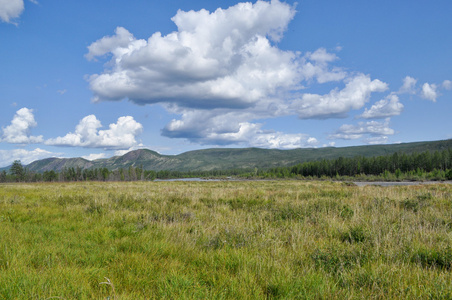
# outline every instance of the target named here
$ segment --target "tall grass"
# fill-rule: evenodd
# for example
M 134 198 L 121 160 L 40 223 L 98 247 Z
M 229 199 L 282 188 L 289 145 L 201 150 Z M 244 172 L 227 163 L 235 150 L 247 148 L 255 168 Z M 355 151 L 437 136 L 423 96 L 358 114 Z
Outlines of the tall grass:
M 336 182 L 264 181 L 244 182 L 151 182 L 103 183 L 13 184 L 0 185 L 0 299 L 194 299 L 325 298 L 377 299 L 398 298 L 452 298 L 452 186 L 444 184 L 416 186 L 382 187 L 374 186 L 358 187 Z

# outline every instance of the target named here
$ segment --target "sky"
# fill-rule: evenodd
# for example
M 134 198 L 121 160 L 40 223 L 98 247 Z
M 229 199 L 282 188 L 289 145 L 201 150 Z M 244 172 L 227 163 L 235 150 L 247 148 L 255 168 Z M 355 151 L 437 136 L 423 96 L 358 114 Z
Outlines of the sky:
M 132 150 L 144 148 L 171 155 L 199 149 L 223 147 L 232 148 L 253 147 L 279 149 L 334 147 L 452 139 L 452 17 L 452 0 L 402 0 L 398 1 L 318 0 L 241 2 L 237 1 L 191 0 L 160 1 L 148 0 L 69 0 L 61 1 L 39 0 L 0 0 L 0 167 L 8 166 L 16 159 L 25 164 L 48 157 L 83 157 L 90 160 L 120 155 Z

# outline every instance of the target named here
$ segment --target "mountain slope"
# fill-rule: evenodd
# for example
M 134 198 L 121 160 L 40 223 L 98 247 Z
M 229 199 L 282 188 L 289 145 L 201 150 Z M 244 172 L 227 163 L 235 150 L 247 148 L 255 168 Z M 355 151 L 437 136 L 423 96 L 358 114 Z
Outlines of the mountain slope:
M 112 158 L 89 161 L 82 158 L 72 158 L 68 159 L 50 158 L 33 162 L 26 167 L 31 171 L 40 172 L 51 170 L 57 171 L 67 168 L 102 168 L 115 169 L 141 166 L 145 169 L 154 170 L 199 171 L 221 169 L 236 169 L 267 168 L 279 166 L 288 166 L 303 162 L 344 157 L 366 156 L 366 157 L 392 154 L 396 152 L 407 153 L 442 150 L 452 148 L 452 139 L 442 141 L 409 143 L 384 145 L 361 146 L 337 148 L 332 147 L 285 150 L 250 148 L 220 148 L 191 151 L 176 155 L 163 155 L 147 149 L 142 149 L 129 152 L 122 156 L 117 156 Z
M 26 166 L 28 170 L 37 172 L 41 172 L 53 170 L 57 171 L 61 170 L 65 168 L 77 168 L 79 167 L 83 169 L 87 169 L 93 167 L 94 163 L 88 160 L 81 158 L 49 158 L 40 160 L 33 162 L 27 166 Z

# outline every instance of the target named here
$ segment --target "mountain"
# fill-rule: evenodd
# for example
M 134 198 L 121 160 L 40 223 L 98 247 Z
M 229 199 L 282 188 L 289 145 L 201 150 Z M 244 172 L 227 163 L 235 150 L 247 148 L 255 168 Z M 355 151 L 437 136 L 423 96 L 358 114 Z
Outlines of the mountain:
M 142 149 L 129 152 L 124 155 L 91 161 L 81 158 L 49 158 L 33 162 L 26 167 L 29 171 L 40 172 L 52 170 L 59 171 L 65 168 L 80 168 L 84 169 L 95 168 L 102 168 L 115 169 L 141 166 L 148 170 L 164 170 L 193 171 L 237 169 L 264 168 L 293 165 L 304 162 L 326 159 L 334 159 L 339 157 L 372 156 L 390 155 L 396 152 L 407 153 L 430 151 L 439 151 L 452 148 L 452 139 L 440 141 L 407 143 L 384 145 L 377 145 L 346 147 L 338 148 L 333 147 L 321 148 L 308 148 L 288 150 L 283 150 L 252 148 L 220 148 L 191 151 L 176 155 L 163 155 L 147 149 Z

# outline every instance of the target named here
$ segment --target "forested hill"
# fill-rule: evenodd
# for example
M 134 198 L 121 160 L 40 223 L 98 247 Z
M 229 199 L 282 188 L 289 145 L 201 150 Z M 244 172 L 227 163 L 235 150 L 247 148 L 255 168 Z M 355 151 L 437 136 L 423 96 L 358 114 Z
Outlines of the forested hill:
M 66 168 L 79 168 L 83 169 L 104 168 L 111 170 L 133 166 L 149 170 L 199 171 L 262 168 L 268 168 L 290 166 L 305 162 L 327 159 L 346 158 L 360 156 L 368 157 L 392 154 L 397 152 L 409 154 L 414 152 L 435 151 L 441 151 L 447 149 L 452 149 L 452 139 L 440 141 L 407 143 L 384 145 L 376 145 L 336 148 L 332 147 L 285 150 L 250 148 L 235 149 L 223 148 L 199 150 L 187 152 L 177 155 L 162 155 L 151 150 L 143 149 L 132 151 L 124 155 L 110 158 L 91 161 L 81 158 L 62 159 L 58 158 L 49 158 L 33 162 L 25 167 L 30 171 L 37 172 L 52 171 L 60 171 Z

